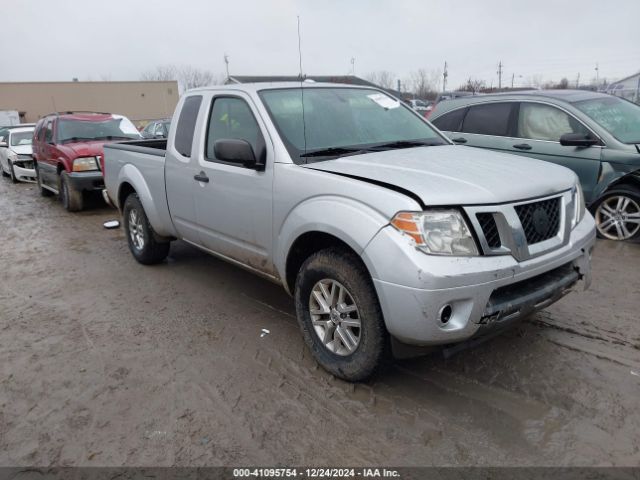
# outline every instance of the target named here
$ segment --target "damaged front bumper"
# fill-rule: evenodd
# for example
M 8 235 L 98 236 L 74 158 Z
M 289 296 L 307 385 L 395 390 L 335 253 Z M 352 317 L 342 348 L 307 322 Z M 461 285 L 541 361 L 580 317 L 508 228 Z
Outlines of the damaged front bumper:
M 591 254 L 595 241 L 595 225 L 592 217 L 587 214 L 581 223 L 574 228 L 567 243 L 558 249 L 519 263 L 511 255 L 495 256 L 459 257 L 431 256 L 414 249 L 406 249 L 406 239 L 392 228 L 383 228 L 366 248 L 363 257 L 371 272 L 388 330 L 397 343 L 420 346 L 449 345 L 485 336 L 552 304 L 574 289 L 580 280 L 587 289 L 591 281 Z

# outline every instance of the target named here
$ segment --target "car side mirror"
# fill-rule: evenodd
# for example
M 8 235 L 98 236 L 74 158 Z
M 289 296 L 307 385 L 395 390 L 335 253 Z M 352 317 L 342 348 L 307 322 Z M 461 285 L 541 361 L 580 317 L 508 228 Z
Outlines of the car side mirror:
M 599 144 L 599 140 L 590 136 L 578 133 L 568 133 L 560 136 L 560 144 L 563 146 L 587 147 Z
M 217 159 L 229 162 L 242 164 L 244 167 L 258 169 L 259 167 L 255 154 L 251 145 L 246 140 L 234 139 L 222 139 L 216 141 L 214 144 L 214 154 Z

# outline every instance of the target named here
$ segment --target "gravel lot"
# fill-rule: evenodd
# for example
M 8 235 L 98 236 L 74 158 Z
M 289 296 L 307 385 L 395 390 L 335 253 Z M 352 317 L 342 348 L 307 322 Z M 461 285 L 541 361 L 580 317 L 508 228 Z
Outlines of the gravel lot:
M 99 204 L 80 214 L 67 214 L 55 200 L 38 197 L 34 185 L 12 185 L 3 179 L 0 188 L 0 466 L 115 466 L 284 465 L 612 465 L 638 466 L 640 456 L 640 245 L 599 242 L 594 260 L 594 283 L 590 291 L 575 293 L 498 338 L 446 360 L 438 355 L 398 363 L 373 381 L 355 386 L 335 379 L 317 367 L 306 350 L 296 324 L 291 299 L 279 287 L 211 257 L 183 243 L 175 241 L 168 263 L 153 267 L 140 266 L 129 254 L 122 230 L 103 230 L 102 222 L 116 217 L 116 212 Z M 261 339 L 262 327 L 272 332 Z

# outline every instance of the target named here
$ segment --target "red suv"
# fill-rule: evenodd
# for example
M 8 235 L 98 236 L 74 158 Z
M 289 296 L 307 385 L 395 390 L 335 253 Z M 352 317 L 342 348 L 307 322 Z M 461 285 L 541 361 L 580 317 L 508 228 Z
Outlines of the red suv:
M 82 112 L 66 112 L 47 115 L 38 121 L 34 130 L 33 149 L 38 186 L 43 197 L 57 194 L 68 211 L 80 211 L 83 207 L 84 192 L 101 191 L 104 187 L 103 170 L 103 144 L 112 141 L 137 139 L 142 138 L 133 123 L 124 116 L 106 113 Z

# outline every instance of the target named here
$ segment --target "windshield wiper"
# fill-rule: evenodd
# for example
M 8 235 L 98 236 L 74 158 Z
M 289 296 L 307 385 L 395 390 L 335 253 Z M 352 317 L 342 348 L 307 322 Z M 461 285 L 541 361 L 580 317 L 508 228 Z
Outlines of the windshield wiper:
M 71 137 L 62 140 L 61 143 L 75 142 L 82 141 L 92 141 L 96 139 L 92 137 Z
M 368 151 L 360 148 L 338 147 L 331 147 L 329 148 L 319 149 L 310 151 L 300 154 L 300 157 L 312 157 L 335 156 L 343 156 L 347 155 L 352 154 L 366 153 Z
M 413 140 L 403 140 L 401 141 L 397 141 L 376 145 L 369 147 L 373 151 L 393 149 L 397 149 L 417 147 L 422 146 L 433 146 L 442 145 L 445 143 L 438 140 L 429 141 Z

